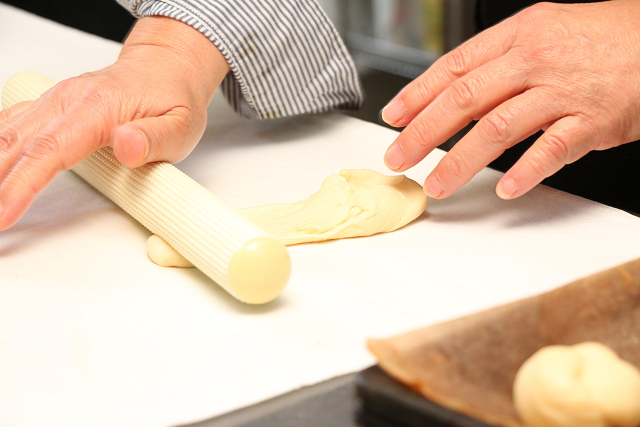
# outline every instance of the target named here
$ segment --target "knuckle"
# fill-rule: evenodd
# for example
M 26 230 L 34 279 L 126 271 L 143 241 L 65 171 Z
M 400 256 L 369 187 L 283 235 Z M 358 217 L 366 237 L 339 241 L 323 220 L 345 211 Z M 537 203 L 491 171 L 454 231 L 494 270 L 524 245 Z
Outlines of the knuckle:
M 427 83 L 427 79 L 420 77 L 412 82 L 406 87 L 398 94 L 398 98 L 402 100 L 403 104 L 410 107 L 414 106 L 423 105 L 426 100 L 430 99 L 431 91 Z
M 519 12 L 520 15 L 527 16 L 531 17 L 531 16 L 535 17 L 539 16 L 539 14 L 545 11 L 548 7 L 548 5 L 544 2 L 537 2 Z
M 68 108 L 72 106 L 80 106 L 84 109 L 89 109 L 100 106 L 106 103 L 110 96 L 105 84 L 101 79 L 89 78 L 83 75 L 78 77 L 62 81 L 55 86 L 51 92 L 51 96 L 60 101 L 63 108 Z M 73 94 L 73 96 L 68 95 Z
M 558 135 L 550 134 L 543 139 L 543 143 L 542 148 L 546 155 L 551 158 L 558 161 L 565 163 L 569 157 L 570 151 L 569 146 L 562 136 Z
M 564 40 L 564 45 L 568 44 L 566 37 L 563 35 L 557 34 L 560 32 L 550 29 L 549 31 L 537 39 L 537 43 L 528 45 L 527 48 L 519 51 L 522 58 L 529 66 L 539 70 L 542 70 L 552 65 L 555 67 L 559 56 L 566 55 L 563 51 L 563 47 L 558 42 L 559 39 Z
M 506 117 L 499 113 L 490 113 L 480 120 L 478 124 L 479 130 L 486 138 L 487 142 L 500 146 L 508 145 L 512 140 L 514 132 L 508 116 Z
M 33 175 L 34 171 L 29 169 L 28 170 L 23 169 L 19 171 L 12 171 L 5 179 L 4 184 L 19 189 L 22 194 L 26 189 L 26 193 L 33 196 L 38 194 L 41 190 L 37 185 Z
M 420 148 L 426 148 L 430 146 L 434 138 L 433 133 L 430 126 L 420 120 L 414 120 L 407 129 L 409 131 L 407 136 L 408 136 L 409 143 Z
M 64 80 L 58 83 L 46 92 L 45 92 L 41 98 L 46 100 L 46 102 L 58 102 L 62 99 L 66 99 L 69 94 L 74 94 L 74 98 L 78 98 L 82 96 L 82 91 L 79 91 L 77 87 L 72 78 L 67 80 Z
M 557 7 L 551 2 L 538 2 L 518 12 L 517 17 L 526 23 L 531 22 L 539 21 L 541 20 L 547 22 L 549 21 L 548 16 L 550 12 Z
M 447 154 L 443 159 L 443 166 L 458 178 L 466 178 L 470 171 L 470 169 L 464 158 L 454 150 L 450 150 Z
M 182 127 L 187 128 L 194 125 L 197 122 L 201 122 L 206 120 L 207 114 L 206 108 L 199 111 L 195 111 L 187 106 L 181 106 L 172 108 L 171 113 L 177 120 L 177 123 Z
M 0 152 L 6 153 L 9 152 L 14 151 L 15 148 L 19 146 L 19 137 L 16 131 L 13 127 L 9 127 L 0 133 Z
M 568 163 L 569 147 L 565 140 L 561 136 L 555 135 L 545 135 L 533 145 L 538 149 L 530 150 L 531 154 L 526 156 L 526 164 L 532 170 L 535 175 L 545 178 L 549 176 L 564 165 Z
M 89 108 L 94 107 L 98 107 L 104 104 L 108 100 L 108 96 L 105 92 L 103 88 L 95 87 L 91 84 L 90 86 L 84 88 L 82 95 L 79 100 L 81 105 L 85 106 Z
M 575 35 L 568 27 L 562 16 L 558 14 L 559 5 L 553 3 L 541 2 L 527 8 L 516 15 L 519 22 L 518 28 L 524 28 L 525 36 L 532 37 L 532 32 L 535 37 L 536 43 L 527 43 L 525 49 L 519 49 L 520 55 L 533 66 L 537 66 L 544 70 L 544 65 L 549 61 L 557 62 L 558 58 L 562 54 L 565 58 L 569 50 L 573 50 L 570 46 L 576 39 Z
M 76 79 L 74 78 L 70 78 L 72 79 L 66 79 L 59 82 L 54 86 L 53 90 L 56 91 L 66 92 L 70 90 L 75 89 L 75 83 Z
M 455 82 L 450 86 L 452 92 L 451 97 L 456 106 L 461 110 L 465 111 L 471 109 L 477 105 L 478 99 L 478 94 L 477 85 L 472 81 L 463 79 Z
M 62 151 L 60 143 L 54 136 L 44 134 L 38 136 L 30 145 L 28 150 L 24 154 L 24 156 L 38 161 L 55 162 L 59 162 L 59 169 L 66 170 L 68 169 L 64 163 L 60 155 Z
M 448 53 L 445 57 L 445 70 L 453 76 L 458 77 L 465 75 L 468 71 L 469 55 L 462 46 L 461 46 Z
M 3 121 L 7 120 L 10 116 L 11 118 L 11 113 L 10 108 L 6 108 L 1 110 L 0 111 L 0 122 Z

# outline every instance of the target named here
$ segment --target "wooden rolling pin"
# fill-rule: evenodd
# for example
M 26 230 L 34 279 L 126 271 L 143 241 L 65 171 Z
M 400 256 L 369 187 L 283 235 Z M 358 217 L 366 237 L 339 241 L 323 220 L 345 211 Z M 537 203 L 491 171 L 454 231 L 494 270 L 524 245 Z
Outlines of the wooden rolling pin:
M 269 237 L 267 233 L 217 198 L 213 194 L 170 164 L 165 162 L 152 163 L 135 169 L 127 168 L 117 161 L 110 146 L 98 151 L 72 170 L 123 209 L 153 233 L 161 237 L 188 260 L 237 299 L 250 304 L 261 304 L 271 301 L 279 295 L 289 281 L 291 262 L 287 250 L 283 245 Z M 36 99 L 55 83 L 38 73 L 26 72 L 12 77 L 2 90 L 2 107 L 6 108 L 21 101 Z

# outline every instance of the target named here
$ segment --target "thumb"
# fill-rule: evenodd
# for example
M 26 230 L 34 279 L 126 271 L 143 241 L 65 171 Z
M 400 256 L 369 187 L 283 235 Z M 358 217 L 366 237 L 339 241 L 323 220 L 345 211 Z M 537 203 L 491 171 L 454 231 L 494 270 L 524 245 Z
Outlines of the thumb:
M 184 116 L 178 116 L 167 114 L 160 117 L 143 118 L 122 125 L 116 129 L 112 144 L 113 151 L 117 159 L 124 165 L 131 168 L 138 167 L 151 162 L 164 161 L 175 163 L 185 158 L 193 150 L 203 132 L 194 132 L 186 122 Z

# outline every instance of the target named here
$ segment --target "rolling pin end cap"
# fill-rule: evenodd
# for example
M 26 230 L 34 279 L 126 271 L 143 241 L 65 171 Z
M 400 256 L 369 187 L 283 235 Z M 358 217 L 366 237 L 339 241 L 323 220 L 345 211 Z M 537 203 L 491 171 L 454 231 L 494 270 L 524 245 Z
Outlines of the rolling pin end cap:
M 34 100 L 40 97 L 47 90 L 54 85 L 54 82 L 41 74 L 34 72 L 23 72 L 13 76 L 7 81 L 2 90 L 0 97 L 0 103 L 3 109 L 8 108 L 17 103 L 28 100 Z
M 239 300 L 250 304 L 261 304 L 269 302 L 276 298 L 286 286 L 291 273 L 291 260 L 285 246 L 271 238 L 261 237 L 249 241 L 232 256 L 228 271 L 228 279 L 231 293 Z

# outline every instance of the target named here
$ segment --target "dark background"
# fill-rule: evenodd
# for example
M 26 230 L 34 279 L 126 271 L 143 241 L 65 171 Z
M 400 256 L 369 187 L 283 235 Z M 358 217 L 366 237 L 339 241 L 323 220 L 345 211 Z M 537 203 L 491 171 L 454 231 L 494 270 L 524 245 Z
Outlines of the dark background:
M 135 19 L 130 13 L 113 0 L 50 0 L 46 1 L 38 0 L 2 0 L 2 2 L 22 9 L 72 27 L 109 39 L 121 42 L 127 34 Z

